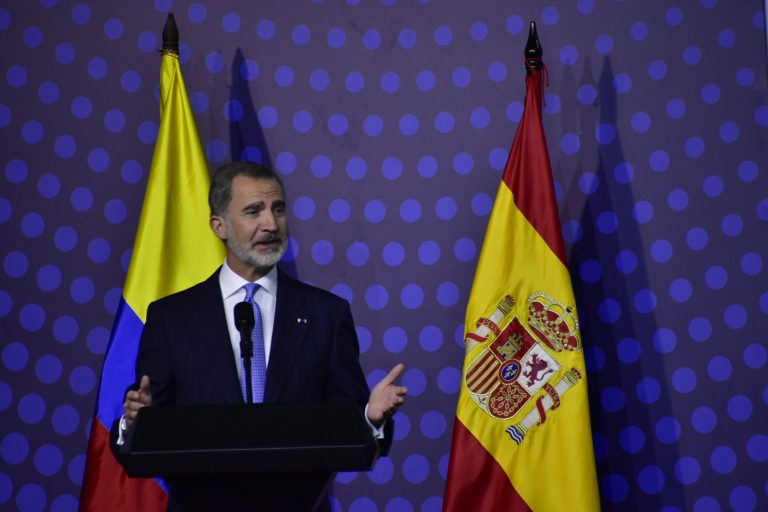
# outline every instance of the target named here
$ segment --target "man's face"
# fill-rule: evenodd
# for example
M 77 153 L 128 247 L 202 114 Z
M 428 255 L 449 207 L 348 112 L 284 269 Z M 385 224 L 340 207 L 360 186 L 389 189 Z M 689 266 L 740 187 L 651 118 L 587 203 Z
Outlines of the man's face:
M 219 238 L 226 241 L 228 252 L 227 260 L 234 271 L 243 276 L 263 275 L 281 259 L 287 247 L 287 224 L 284 195 L 281 186 L 277 181 L 269 179 L 255 179 L 241 175 L 233 178 L 231 200 L 224 216 L 211 216 L 211 227 Z

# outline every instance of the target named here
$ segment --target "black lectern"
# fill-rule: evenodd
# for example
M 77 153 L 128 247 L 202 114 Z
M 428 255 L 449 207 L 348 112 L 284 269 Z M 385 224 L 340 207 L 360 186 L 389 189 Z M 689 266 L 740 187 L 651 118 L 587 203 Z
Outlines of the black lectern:
M 208 406 L 146 407 L 140 410 L 125 444 L 117 449 L 116 456 L 131 477 L 162 477 L 170 491 L 169 511 L 255 510 L 268 511 L 290 511 L 330 510 L 326 496 L 335 471 L 363 471 L 371 469 L 378 455 L 378 445 L 358 406 L 351 402 L 332 402 L 218 405 Z

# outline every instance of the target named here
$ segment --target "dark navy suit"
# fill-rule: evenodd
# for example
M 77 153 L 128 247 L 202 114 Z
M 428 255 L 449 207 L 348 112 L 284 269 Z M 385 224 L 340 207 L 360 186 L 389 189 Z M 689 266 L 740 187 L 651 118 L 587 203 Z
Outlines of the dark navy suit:
M 159 300 L 149 305 L 136 365 L 137 378 L 149 374 L 154 405 L 196 405 L 242 403 L 243 399 L 227 325 L 217 271 L 206 280 L 188 289 Z M 359 347 L 349 304 L 344 300 L 328 292 L 300 282 L 279 271 L 274 324 L 264 402 L 297 402 L 346 399 L 358 403 L 362 409 L 369 398 L 369 390 L 358 359 Z M 242 510 L 292 510 L 290 500 L 307 493 L 307 499 L 325 495 L 328 475 L 324 475 L 317 489 L 317 475 L 266 475 L 243 483 L 240 477 L 168 482 L 171 492 L 170 510 L 231 510 L 242 506 Z M 265 488 L 278 497 L 274 503 L 265 499 L 264 491 L 255 490 L 259 479 Z M 392 425 L 390 420 L 382 447 L 385 454 L 391 441 Z M 320 510 L 329 510 L 327 500 L 321 500 Z M 243 486 L 250 491 L 242 494 Z

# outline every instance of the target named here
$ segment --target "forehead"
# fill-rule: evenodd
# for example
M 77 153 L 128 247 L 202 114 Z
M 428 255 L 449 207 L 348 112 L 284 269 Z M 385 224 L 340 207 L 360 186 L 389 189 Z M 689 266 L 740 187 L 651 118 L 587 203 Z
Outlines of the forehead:
M 276 180 L 270 179 L 260 179 L 239 175 L 234 178 L 232 184 L 232 202 L 240 204 L 253 202 L 256 201 L 263 202 L 284 201 L 284 196 L 281 185 Z

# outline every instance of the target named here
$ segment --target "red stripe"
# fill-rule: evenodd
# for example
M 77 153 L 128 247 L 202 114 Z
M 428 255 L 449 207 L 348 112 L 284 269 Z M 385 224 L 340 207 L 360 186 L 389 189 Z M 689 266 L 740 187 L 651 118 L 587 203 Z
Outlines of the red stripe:
M 541 70 L 534 70 L 526 77 L 526 88 L 525 109 L 517 131 L 503 175 L 502 179 L 512 192 L 515 204 L 546 242 L 552 251 L 567 265 L 554 189 L 551 169 L 542 122 L 542 97 L 543 93 L 542 74 Z
M 454 427 L 450 461 L 444 497 L 443 512 L 491 511 L 531 512 L 530 508 L 513 487 L 505 471 L 472 434 L 457 418 Z
M 129 478 L 111 452 L 109 431 L 103 426 L 99 420 L 94 418 L 89 441 L 85 474 L 80 499 L 80 511 L 107 512 L 164 512 L 167 507 L 167 494 L 154 479 Z

